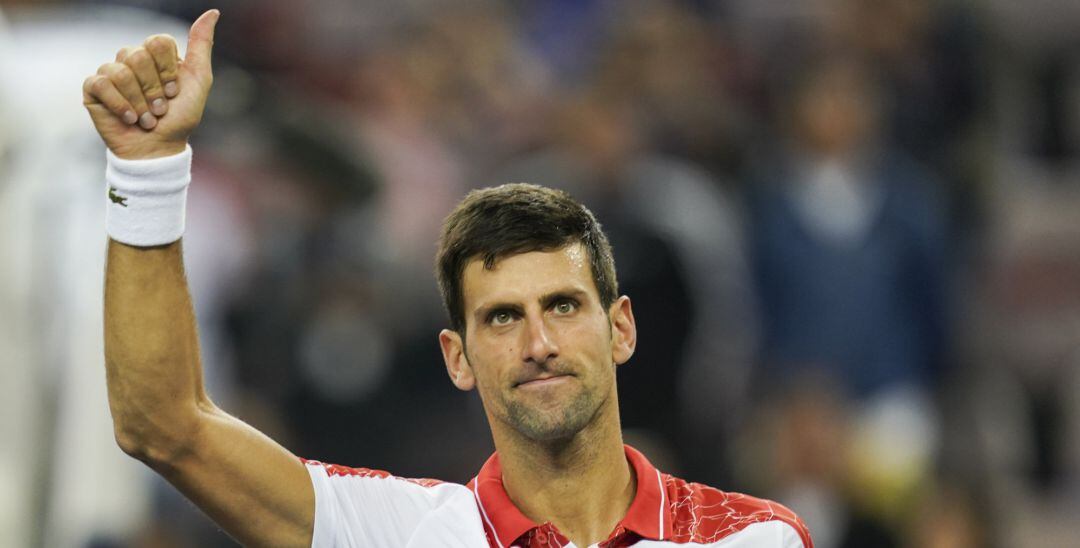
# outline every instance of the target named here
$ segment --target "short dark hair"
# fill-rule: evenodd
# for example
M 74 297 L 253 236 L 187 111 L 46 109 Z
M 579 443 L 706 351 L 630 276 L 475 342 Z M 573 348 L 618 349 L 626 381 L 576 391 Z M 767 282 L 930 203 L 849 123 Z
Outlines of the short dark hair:
M 471 191 L 445 219 L 436 257 L 436 275 L 445 307 L 453 330 L 464 334 L 465 317 L 462 281 L 465 265 L 475 258 L 481 259 L 486 269 L 494 268 L 496 261 L 507 256 L 534 251 L 549 251 L 580 242 L 588 251 L 593 279 L 605 310 L 615 301 L 618 291 L 614 261 L 610 244 L 592 212 L 565 192 L 527 183 L 512 183 Z

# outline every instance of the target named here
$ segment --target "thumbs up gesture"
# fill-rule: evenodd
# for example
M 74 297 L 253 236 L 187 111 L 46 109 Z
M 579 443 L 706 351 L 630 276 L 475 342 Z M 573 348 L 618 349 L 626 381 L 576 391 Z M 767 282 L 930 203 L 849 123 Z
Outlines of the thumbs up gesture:
M 193 23 L 189 33 L 187 51 L 184 59 L 179 59 L 175 40 L 169 35 L 155 35 L 146 39 L 141 46 L 121 48 L 113 62 L 103 64 L 95 74 L 85 79 L 83 86 L 84 102 L 96 129 L 110 150 L 120 158 L 141 159 L 172 155 L 184 151 L 189 136 L 200 122 L 212 82 L 211 54 L 215 27 L 220 14 L 217 10 L 208 10 Z

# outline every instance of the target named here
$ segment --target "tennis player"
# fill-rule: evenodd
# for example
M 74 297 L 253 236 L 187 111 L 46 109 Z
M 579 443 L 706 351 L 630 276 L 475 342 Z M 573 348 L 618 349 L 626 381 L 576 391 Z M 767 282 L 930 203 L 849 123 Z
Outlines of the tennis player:
M 211 51 L 218 10 L 210 10 L 192 24 L 183 60 L 172 37 L 156 34 L 138 46 L 125 48 L 84 82 L 84 103 L 107 148 L 108 252 L 105 291 L 105 347 L 109 401 L 120 448 L 160 473 L 241 543 L 262 546 L 607 546 L 813 547 L 807 528 L 790 510 L 774 502 L 691 483 L 655 469 L 642 454 L 621 442 L 615 371 L 633 356 L 637 337 L 630 298 L 619 296 L 610 245 L 591 212 L 562 192 L 522 183 L 471 192 L 446 219 L 437 257 L 437 277 L 451 325 L 438 335 L 448 374 L 457 389 L 479 391 L 497 450 L 467 485 L 400 478 L 387 472 L 306 461 L 214 405 L 204 392 L 193 309 L 184 274 L 181 247 L 191 154 L 187 139 L 199 123 L 212 82 Z

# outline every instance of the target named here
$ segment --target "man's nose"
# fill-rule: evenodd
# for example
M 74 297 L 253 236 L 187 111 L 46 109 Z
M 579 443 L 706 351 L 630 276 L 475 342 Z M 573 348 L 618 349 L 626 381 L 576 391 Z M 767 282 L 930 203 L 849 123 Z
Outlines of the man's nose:
M 523 361 L 530 361 L 539 364 L 543 363 L 558 356 L 559 350 L 552 333 L 544 318 L 527 319 L 527 325 L 524 335 L 526 339 L 523 349 Z

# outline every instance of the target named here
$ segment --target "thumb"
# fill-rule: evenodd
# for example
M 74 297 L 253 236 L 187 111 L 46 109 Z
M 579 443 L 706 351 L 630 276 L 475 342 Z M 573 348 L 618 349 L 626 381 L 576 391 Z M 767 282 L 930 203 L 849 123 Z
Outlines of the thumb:
M 211 56 L 215 27 L 220 16 L 220 12 L 215 8 L 202 14 L 192 25 L 189 32 L 188 44 L 184 63 L 198 73 L 209 73 L 211 69 Z

